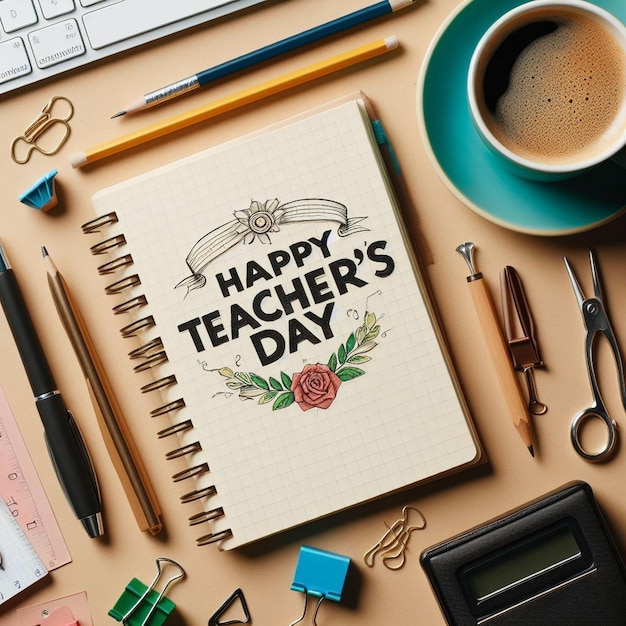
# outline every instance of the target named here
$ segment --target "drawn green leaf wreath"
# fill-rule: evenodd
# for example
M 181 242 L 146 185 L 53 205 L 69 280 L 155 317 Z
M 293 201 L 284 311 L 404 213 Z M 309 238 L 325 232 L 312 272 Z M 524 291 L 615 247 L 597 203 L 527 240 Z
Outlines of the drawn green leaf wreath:
M 219 368 L 218 373 L 226 379 L 226 386 L 244 400 L 257 398 L 260 405 L 272 403 L 272 411 L 286 408 L 296 402 L 303 411 L 313 408 L 326 409 L 332 404 L 341 384 L 362 376 L 365 372 L 360 366 L 370 361 L 372 357 L 367 354 L 377 346 L 376 339 L 381 331 L 375 313 L 366 312 L 362 322 L 328 359 L 327 364 L 318 363 L 305 365 L 302 371 L 290 376 L 283 371 L 278 378 L 271 376 L 266 379 L 252 372 L 235 372 L 229 367 Z

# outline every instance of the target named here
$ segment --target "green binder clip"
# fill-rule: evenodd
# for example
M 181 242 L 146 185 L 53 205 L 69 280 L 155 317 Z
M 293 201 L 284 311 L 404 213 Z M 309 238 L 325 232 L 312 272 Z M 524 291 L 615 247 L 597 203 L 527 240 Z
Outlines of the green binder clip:
M 58 200 L 55 189 L 55 177 L 58 173 L 57 169 L 53 169 L 38 180 L 31 187 L 21 194 L 18 199 L 23 203 L 35 209 L 40 210 L 45 213 L 57 206 Z
M 292 626 L 304 620 L 307 610 L 308 595 L 319 598 L 313 617 L 312 624 L 316 626 L 316 617 L 323 599 L 329 599 L 337 602 L 341 600 L 351 561 L 349 557 L 307 546 L 302 546 L 300 552 L 291 589 L 305 594 L 304 612 L 300 618 L 289 625 Z
M 115 605 L 107 614 L 125 626 L 161 626 L 175 607 L 175 604 L 164 595 L 167 589 L 171 584 L 185 576 L 185 572 L 179 564 L 168 558 L 160 557 L 156 559 L 157 573 L 149 586 L 134 578 L 130 581 Z M 169 578 L 165 583 L 161 591 L 157 592 L 155 588 L 163 572 L 162 563 L 170 565 L 179 571 L 178 573 Z

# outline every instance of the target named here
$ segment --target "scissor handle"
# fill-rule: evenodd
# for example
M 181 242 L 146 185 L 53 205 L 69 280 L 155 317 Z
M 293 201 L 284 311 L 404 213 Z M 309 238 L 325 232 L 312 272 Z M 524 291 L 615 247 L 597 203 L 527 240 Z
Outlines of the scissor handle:
M 580 412 L 573 420 L 571 428 L 571 436 L 573 447 L 580 456 L 587 460 L 594 462 L 599 462 L 605 460 L 612 455 L 615 450 L 617 442 L 617 423 L 611 418 L 603 407 L 593 406 Z M 603 421 L 606 426 L 607 432 L 607 438 L 604 447 L 598 451 L 592 452 L 586 451 L 580 440 L 580 432 L 583 424 L 590 419 L 599 419 Z

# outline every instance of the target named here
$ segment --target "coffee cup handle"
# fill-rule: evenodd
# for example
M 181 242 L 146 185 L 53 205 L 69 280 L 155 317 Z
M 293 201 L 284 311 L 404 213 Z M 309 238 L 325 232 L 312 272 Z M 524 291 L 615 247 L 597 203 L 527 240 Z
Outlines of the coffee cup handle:
M 616 163 L 624 169 L 626 169 L 626 145 L 621 150 L 616 153 L 610 160 Z

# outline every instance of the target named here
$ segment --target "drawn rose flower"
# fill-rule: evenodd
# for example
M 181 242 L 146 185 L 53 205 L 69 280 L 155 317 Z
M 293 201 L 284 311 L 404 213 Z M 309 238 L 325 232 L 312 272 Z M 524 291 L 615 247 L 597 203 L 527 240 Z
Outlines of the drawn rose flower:
M 294 395 L 295 402 L 305 411 L 314 408 L 326 409 L 331 405 L 335 398 L 342 381 L 327 365 L 318 363 L 313 365 L 311 364 L 306 365 L 302 371 L 293 375 L 291 387 L 290 388 Z
M 250 371 L 235 371 L 229 367 L 223 367 L 216 371 L 227 380 L 225 385 L 242 400 L 257 400 L 258 405 L 271 405 L 272 411 L 282 410 L 297 403 L 303 412 L 313 408 L 326 409 L 332 404 L 342 383 L 362 377 L 367 372 L 360 367 L 373 359 L 369 354 L 378 344 L 376 340 L 380 333 L 379 319 L 374 313 L 366 311 L 362 322 L 329 357 L 327 364 L 308 365 L 300 372 L 290 376 L 283 370 L 279 375 L 266 377 Z

